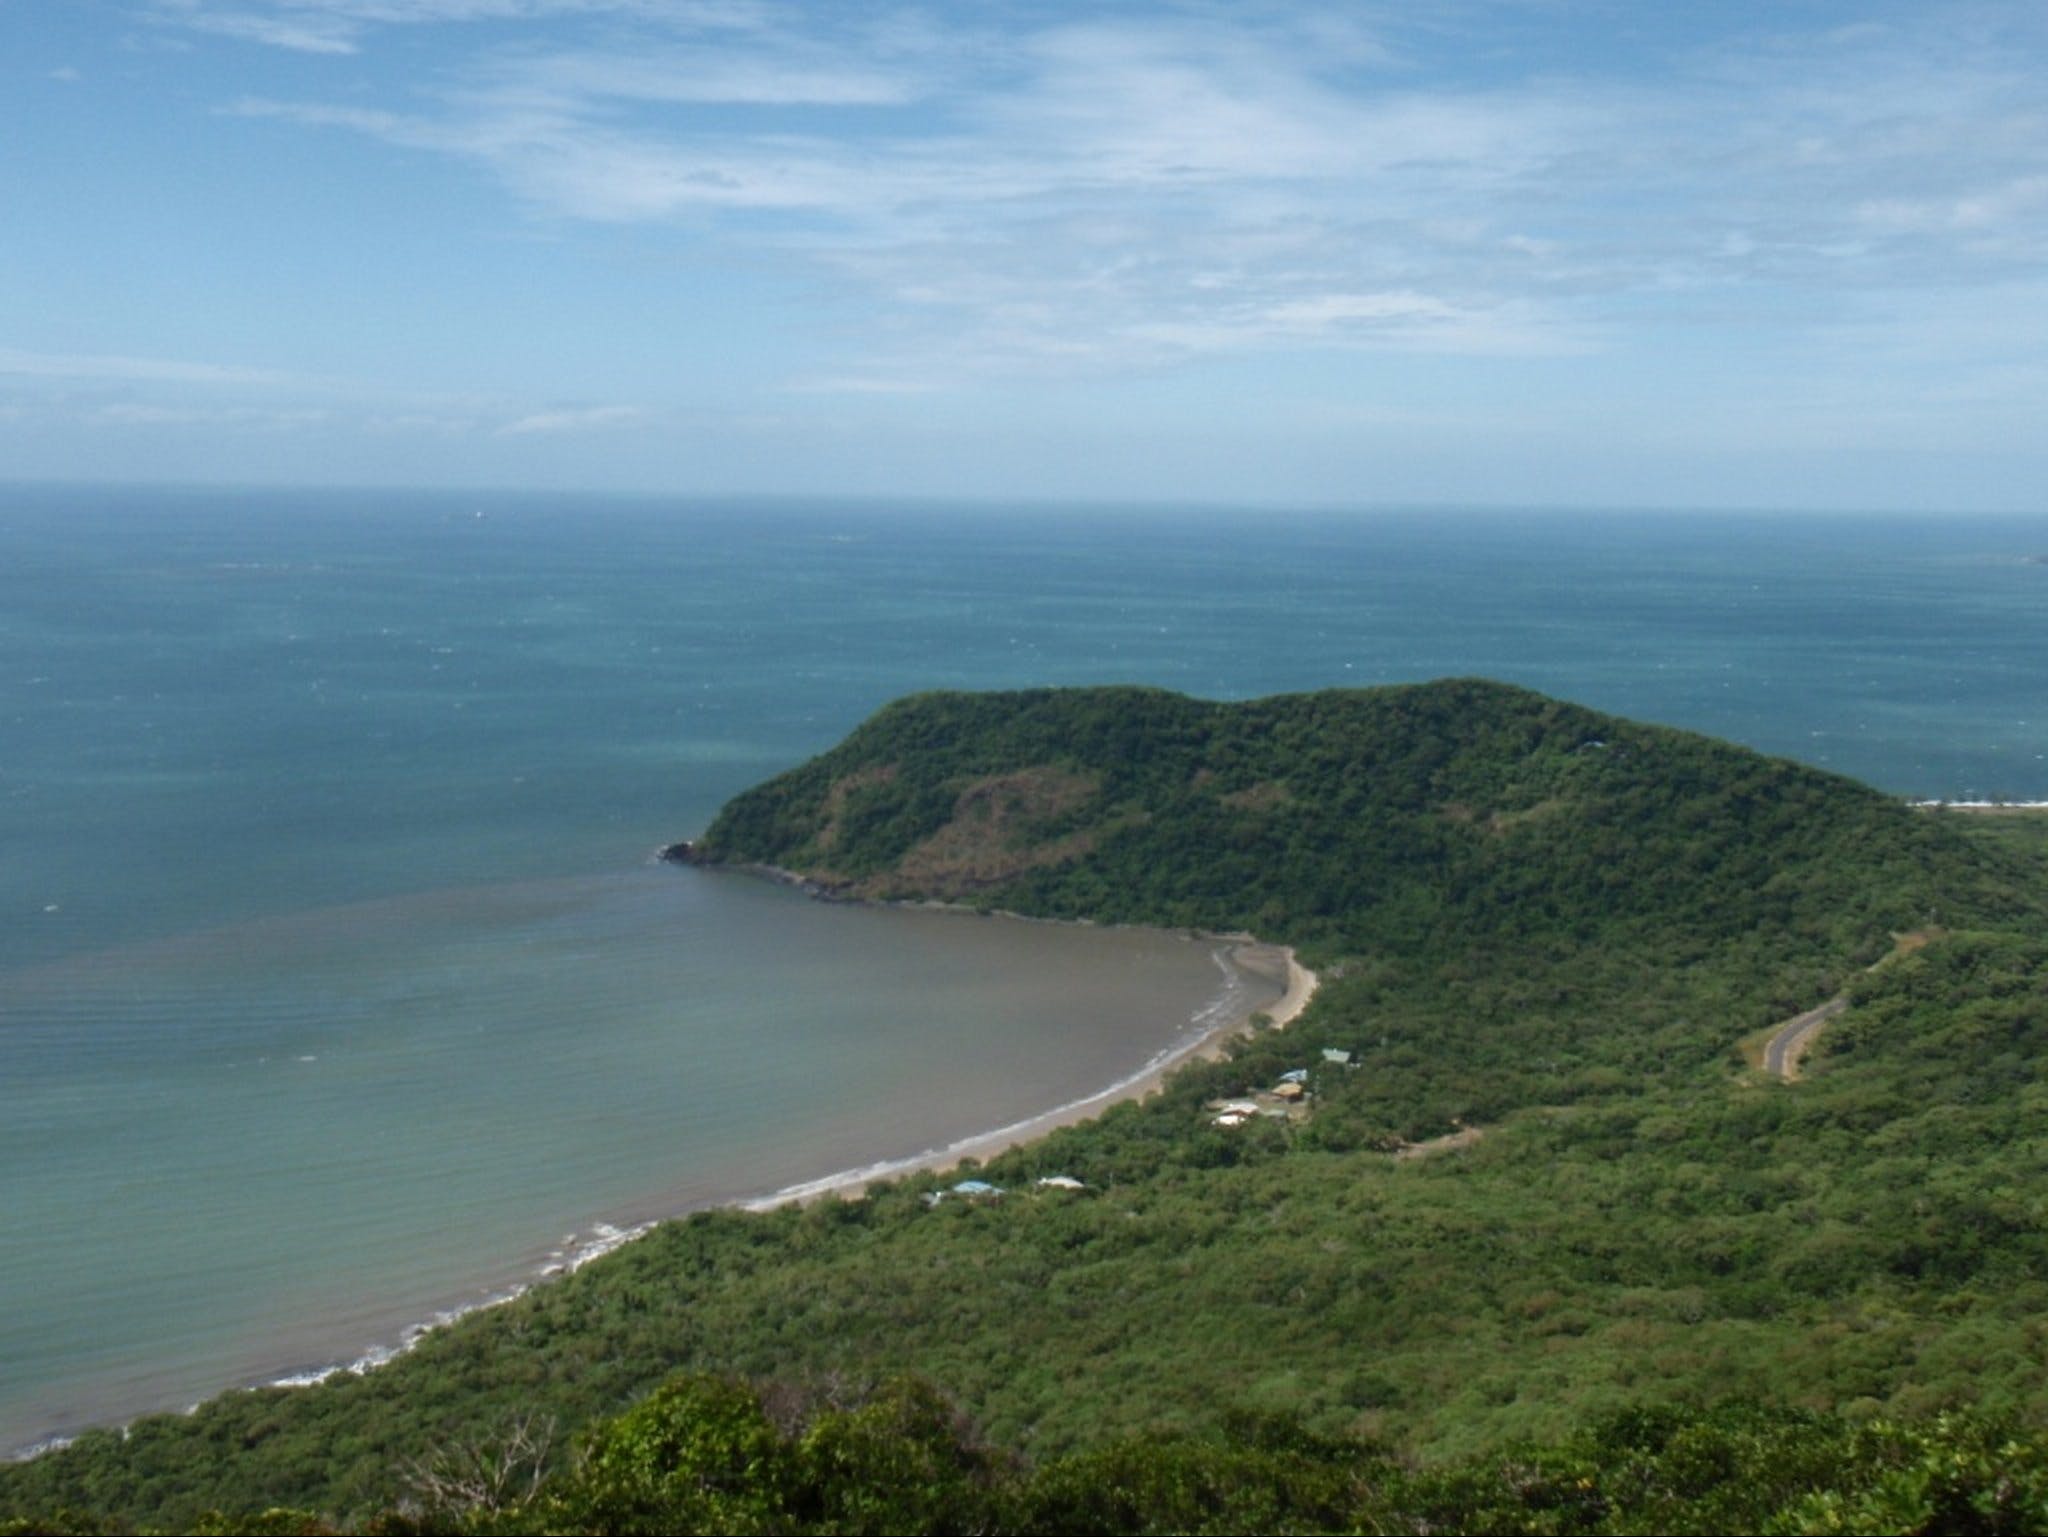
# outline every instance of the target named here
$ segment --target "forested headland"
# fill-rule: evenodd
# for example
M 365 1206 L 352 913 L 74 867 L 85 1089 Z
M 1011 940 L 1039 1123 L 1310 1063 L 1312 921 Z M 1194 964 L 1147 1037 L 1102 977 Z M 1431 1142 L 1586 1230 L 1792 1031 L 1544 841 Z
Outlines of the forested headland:
M 928 1200 L 958 1176 L 912 1175 L 852 1201 L 678 1220 L 569 1278 L 436 1333 L 391 1366 L 310 1389 L 230 1393 L 189 1416 L 155 1416 L 0 1473 L 0 1517 L 171 1529 L 216 1510 L 243 1524 L 270 1506 L 389 1529 L 1214 1530 L 2038 1530 L 2048 1523 L 2048 1084 L 2048 822 L 1918 810 L 1834 774 L 1477 680 L 1220 704 L 1136 688 L 919 695 L 886 708 L 830 752 L 735 799 L 688 852 L 698 864 L 775 867 L 846 899 L 951 901 L 1042 916 L 1233 930 L 1296 946 L 1324 983 L 1304 1017 L 1177 1074 L 1164 1092 L 1001 1156 L 975 1172 L 1003 1196 Z M 1764 1073 L 1754 1053 L 1775 1022 L 1846 993 L 1796 1084 Z M 1296 1073 L 1306 1110 L 1217 1126 L 1213 1103 L 1268 1092 Z

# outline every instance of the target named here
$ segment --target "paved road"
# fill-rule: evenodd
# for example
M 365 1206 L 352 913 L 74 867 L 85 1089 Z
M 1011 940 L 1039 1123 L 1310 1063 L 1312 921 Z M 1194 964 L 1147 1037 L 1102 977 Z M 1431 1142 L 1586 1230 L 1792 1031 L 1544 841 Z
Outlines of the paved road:
M 1796 1080 L 1800 1063 L 1820 1029 L 1830 1020 L 1847 1008 L 1849 1000 L 1845 994 L 1784 1022 L 1771 1037 L 1765 1048 L 1764 1063 L 1768 1071 L 1786 1080 Z

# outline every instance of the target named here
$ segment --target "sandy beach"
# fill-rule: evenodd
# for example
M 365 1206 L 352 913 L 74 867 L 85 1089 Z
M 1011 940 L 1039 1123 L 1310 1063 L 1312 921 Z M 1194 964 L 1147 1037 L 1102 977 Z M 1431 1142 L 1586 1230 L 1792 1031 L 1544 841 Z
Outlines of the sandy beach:
M 1230 966 L 1282 984 L 1282 996 L 1267 1007 L 1247 1009 L 1218 1021 L 1212 1027 L 1155 1059 L 1140 1071 L 1101 1090 L 1038 1115 L 916 1155 L 837 1173 L 790 1187 L 767 1196 L 735 1203 L 747 1210 L 763 1211 L 831 1196 L 855 1199 L 874 1183 L 912 1173 L 947 1171 L 970 1159 L 982 1161 L 1042 1137 L 1055 1130 L 1089 1120 L 1117 1104 L 1144 1099 L 1162 1086 L 1170 1074 L 1193 1059 L 1220 1057 L 1228 1042 L 1250 1032 L 1255 1016 L 1264 1015 L 1270 1029 L 1283 1029 L 1301 1015 L 1319 987 L 1318 974 L 1301 964 L 1291 947 L 1262 942 L 1245 935 L 1210 935 L 1201 937 L 1226 945 Z
M 1947 811 L 1993 815 L 2015 814 L 2020 815 L 2048 812 L 2048 801 L 2034 800 L 2007 801 L 1939 800 L 1923 800 L 1909 803 L 1916 809 Z

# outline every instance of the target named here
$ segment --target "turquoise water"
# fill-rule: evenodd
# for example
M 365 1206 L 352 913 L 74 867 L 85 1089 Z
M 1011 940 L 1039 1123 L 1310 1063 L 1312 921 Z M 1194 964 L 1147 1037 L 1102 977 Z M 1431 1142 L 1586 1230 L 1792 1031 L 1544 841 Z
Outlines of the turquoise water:
M 910 689 L 1141 680 L 1217 697 L 1481 673 L 1806 759 L 1910 796 L 2048 798 L 2048 520 L 1377 513 L 1369 515 L 691 503 L 548 497 L 0 489 L 0 1445 L 390 1345 L 404 1325 L 514 1285 L 611 1226 L 929 1147 L 1088 1092 L 1181 1040 L 1224 983 L 1207 948 L 1167 937 L 819 907 L 765 886 L 646 864 L 655 845 L 697 832 L 729 794 L 828 745 L 878 704 Z

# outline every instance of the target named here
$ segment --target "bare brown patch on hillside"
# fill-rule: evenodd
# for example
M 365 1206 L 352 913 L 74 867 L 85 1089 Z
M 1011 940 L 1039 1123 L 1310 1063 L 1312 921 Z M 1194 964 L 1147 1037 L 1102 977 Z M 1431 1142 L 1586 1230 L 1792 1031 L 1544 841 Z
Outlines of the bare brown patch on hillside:
M 1276 780 L 1259 783 L 1242 790 L 1231 792 L 1220 797 L 1221 803 L 1240 809 L 1255 811 L 1265 811 L 1289 804 L 1293 801 L 1291 790 L 1285 782 Z
M 898 776 L 898 765 L 886 764 L 862 769 L 833 781 L 822 800 L 825 823 L 813 840 L 813 850 L 821 855 L 830 853 L 838 844 L 843 816 L 849 798 L 860 789 L 890 783 Z
M 1393 1155 L 1396 1161 L 1412 1161 L 1436 1157 L 1448 1153 L 1464 1151 L 1483 1139 L 1486 1133 L 1483 1127 L 1466 1125 L 1455 1120 L 1456 1131 L 1418 1143 L 1404 1143 L 1395 1150 Z
M 1562 810 L 1567 803 L 1562 799 L 1553 797 L 1526 808 L 1515 811 L 1494 811 L 1487 820 L 1488 829 L 1496 833 L 1508 831 L 1518 826 L 1550 816 Z
M 889 886 L 904 885 L 935 896 L 956 897 L 1005 882 L 1029 870 L 1065 863 L 1087 854 L 1108 828 L 1086 829 L 1045 841 L 1030 841 L 1033 828 L 1080 807 L 1098 793 L 1099 778 L 1048 764 L 974 780 L 959 793 L 950 822 L 907 852 L 887 879 Z
M 1517 827 L 1555 814 L 1566 807 L 1567 802 L 1561 798 L 1551 798 L 1531 806 L 1516 810 L 1483 810 L 1467 802 L 1453 801 L 1441 803 L 1435 813 L 1444 821 L 1455 825 L 1476 827 L 1493 834 L 1505 833 Z

